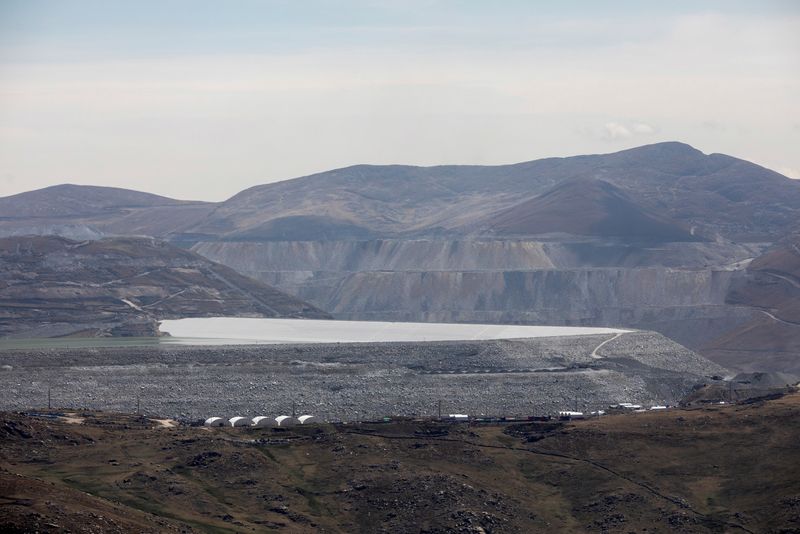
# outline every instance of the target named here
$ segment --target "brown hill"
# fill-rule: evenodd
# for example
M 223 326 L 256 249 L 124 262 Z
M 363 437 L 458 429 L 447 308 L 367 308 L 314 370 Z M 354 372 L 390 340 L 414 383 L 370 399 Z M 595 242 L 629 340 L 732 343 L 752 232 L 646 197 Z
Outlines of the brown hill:
M 297 299 L 212 262 L 196 254 L 150 238 L 120 238 L 78 242 L 59 237 L 16 237 L 0 239 L 0 335 L 43 337 L 81 333 L 85 335 L 129 334 L 154 335 L 156 320 L 183 317 L 239 315 L 252 316 L 328 317 L 325 313 Z
M 5 413 L 0 419 L 0 484 L 3 498 L 0 523 L 6 532 L 76 532 L 166 530 L 229 532 L 280 530 L 286 532 L 484 532 L 647 533 L 796 532 L 800 527 L 800 447 L 800 397 L 795 394 L 767 402 L 610 416 L 586 421 L 474 426 L 417 421 L 345 425 L 312 425 L 288 429 L 192 428 L 145 417 L 81 412 L 44 418 Z
M 563 233 L 582 236 L 622 237 L 632 240 L 663 242 L 700 241 L 699 237 L 692 236 L 688 228 L 659 215 L 646 213 L 618 188 L 601 180 L 578 179 L 565 182 L 540 195 L 490 217 L 487 223 L 492 232 L 498 235 L 514 235 L 518 236 L 557 233 Z

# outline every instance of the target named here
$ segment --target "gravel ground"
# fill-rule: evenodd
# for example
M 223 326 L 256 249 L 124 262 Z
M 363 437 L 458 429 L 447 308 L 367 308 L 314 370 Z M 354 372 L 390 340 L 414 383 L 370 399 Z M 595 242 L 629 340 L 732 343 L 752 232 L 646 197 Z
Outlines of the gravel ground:
M 591 351 L 614 335 L 562 337 L 502 341 L 225 346 L 165 346 L 88 349 L 10 350 L 0 352 L 0 410 L 20 410 L 47 407 L 47 391 L 50 386 L 53 407 L 67 409 L 83 408 L 134 412 L 138 394 L 143 413 L 187 420 L 216 416 L 290 414 L 294 402 L 298 413 L 310 413 L 324 420 L 364 420 L 390 415 L 435 415 L 441 400 L 443 413 L 517 416 L 553 413 L 565 409 L 597 409 L 625 401 L 647 405 L 674 403 L 707 375 L 725 374 L 725 370 L 664 337 L 653 332 L 631 332 L 604 344 L 594 358 Z

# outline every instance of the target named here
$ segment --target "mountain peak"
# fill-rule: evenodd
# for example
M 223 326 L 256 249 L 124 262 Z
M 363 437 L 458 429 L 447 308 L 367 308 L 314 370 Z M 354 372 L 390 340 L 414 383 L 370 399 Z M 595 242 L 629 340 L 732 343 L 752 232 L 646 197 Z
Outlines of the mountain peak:
M 89 215 L 105 212 L 110 209 L 167 206 L 193 203 L 173 199 L 154 194 L 121 188 L 64 183 L 0 198 L 0 208 L 6 217 L 20 218 Z
M 703 152 L 686 143 L 675 141 L 667 141 L 644 145 L 624 150 L 611 154 L 612 155 L 631 155 L 652 157 L 673 158 L 679 157 L 688 158 L 706 157 Z

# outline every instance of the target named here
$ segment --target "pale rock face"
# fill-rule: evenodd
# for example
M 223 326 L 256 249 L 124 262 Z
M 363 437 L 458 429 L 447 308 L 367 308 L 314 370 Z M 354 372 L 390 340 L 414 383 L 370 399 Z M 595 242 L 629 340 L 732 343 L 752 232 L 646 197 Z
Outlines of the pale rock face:
M 518 240 L 465 239 L 455 240 L 394 240 L 239 243 L 235 242 L 201 242 L 192 250 L 312 303 L 341 319 L 368 320 L 544 324 L 559 325 L 612 326 L 654 329 L 694 348 L 751 317 L 752 310 L 725 303 L 730 283 L 741 275 L 741 267 L 761 250 L 761 246 L 708 243 L 673 243 L 652 247 L 596 242 L 550 242 Z

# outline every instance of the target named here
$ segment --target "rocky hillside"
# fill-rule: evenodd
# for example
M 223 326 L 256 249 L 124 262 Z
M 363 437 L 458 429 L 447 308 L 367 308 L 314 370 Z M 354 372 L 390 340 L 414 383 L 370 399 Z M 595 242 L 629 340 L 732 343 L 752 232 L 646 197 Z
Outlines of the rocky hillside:
M 120 238 L 78 242 L 59 237 L 16 237 L 0 239 L 0 336 L 41 337 L 72 335 L 155 335 L 158 319 L 220 315 L 282 317 L 328 317 L 325 313 L 297 299 L 193 253 L 150 238 Z
M 378 424 L 318 425 L 273 429 L 171 427 L 173 422 L 121 414 L 88 412 L 37 417 L 7 413 L 0 415 L 0 493 L 4 496 L 0 524 L 8 532 L 230 532 L 278 530 L 291 533 L 460 532 L 662 533 L 795 532 L 800 528 L 800 447 L 800 398 L 796 395 L 754 404 L 609 416 L 587 421 L 526 423 L 470 426 L 404 420 Z
M 569 324 L 574 325 L 617 325 L 657 330 L 699 351 L 709 342 L 757 318 L 760 311 L 727 296 L 748 262 L 797 227 L 800 216 L 800 183 L 742 160 L 719 154 L 706 155 L 681 143 L 662 143 L 612 154 L 550 159 L 499 167 L 456 167 L 357 166 L 246 190 L 221 205 L 196 229 L 195 236 L 207 235 L 192 250 L 312 302 L 342 318 Z M 751 371 L 724 351 L 710 351 L 719 363 Z
M 728 361 L 745 370 L 764 370 L 800 373 L 800 282 L 800 237 L 793 236 L 752 261 L 744 272 L 738 274 L 727 294 L 727 302 L 733 305 L 746 307 L 754 311 L 752 319 L 725 332 L 717 338 L 709 341 L 703 351 L 718 360 Z
M 548 234 L 559 234 L 594 236 L 651 242 L 670 242 L 701 241 L 700 237 L 692 234 L 689 228 L 662 216 L 647 213 L 618 188 L 605 181 L 581 179 L 568 181 L 534 198 L 523 202 L 491 216 L 485 223 L 495 235 L 524 236 Z
M 320 240 L 320 225 L 332 227 L 329 239 L 363 239 L 367 237 L 489 235 L 510 230 L 530 236 L 557 232 L 575 235 L 615 236 L 628 226 L 646 224 L 652 231 L 632 236 L 647 241 L 686 240 L 688 231 L 694 238 L 725 239 L 743 242 L 772 241 L 785 235 L 788 228 L 796 226 L 800 209 L 800 185 L 774 172 L 745 161 L 720 154 L 707 155 L 682 143 L 659 143 L 612 154 L 545 159 L 513 165 L 495 166 L 451 166 L 425 167 L 360 165 L 248 189 L 219 205 L 193 232 L 224 239 L 244 235 L 257 240 Z M 547 224 L 505 228 L 515 219 L 524 218 L 531 209 L 543 209 L 551 199 L 565 210 L 554 207 L 541 222 Z M 507 221 L 503 215 L 514 207 L 514 217 Z M 287 226 L 294 227 L 290 236 L 281 231 Z M 598 194 L 585 194 L 587 188 Z
M 310 242 L 205 242 L 196 244 L 192 250 L 326 309 L 339 318 L 354 319 L 457 322 L 484 322 L 611 326 L 625 326 L 659 331 L 694 349 L 747 321 L 756 313 L 752 308 L 727 301 L 729 286 L 743 262 L 759 254 L 763 244 L 706 243 L 678 242 L 644 246 L 610 240 L 562 241 L 539 241 L 515 239 L 395 239 L 391 240 Z

